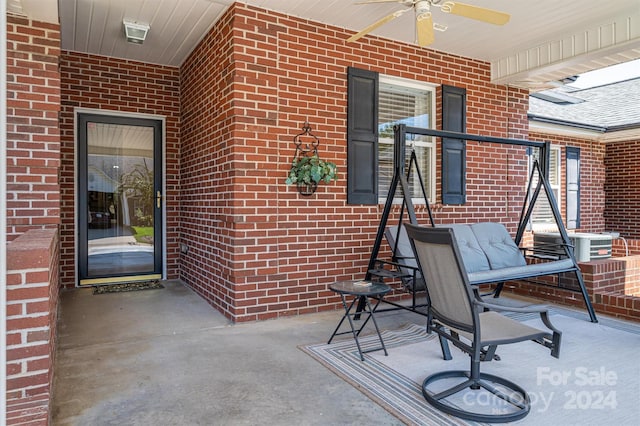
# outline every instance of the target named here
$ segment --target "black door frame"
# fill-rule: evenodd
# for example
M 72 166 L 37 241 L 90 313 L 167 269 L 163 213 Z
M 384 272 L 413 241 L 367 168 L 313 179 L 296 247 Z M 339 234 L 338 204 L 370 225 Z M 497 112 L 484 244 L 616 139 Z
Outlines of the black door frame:
M 164 169 L 163 155 L 164 141 L 164 120 L 159 117 L 130 116 L 117 113 L 89 111 L 80 111 L 76 112 L 76 160 L 77 168 L 76 209 L 77 277 L 78 285 L 104 284 L 147 279 L 162 278 L 164 273 L 164 256 L 163 252 L 164 242 L 164 189 L 163 185 Z M 146 273 L 124 273 L 92 277 L 88 273 L 88 209 L 79 207 L 87 205 L 88 174 L 87 127 L 88 122 L 135 126 L 153 127 L 154 131 L 154 192 L 157 196 L 154 205 L 154 267 L 152 272 Z

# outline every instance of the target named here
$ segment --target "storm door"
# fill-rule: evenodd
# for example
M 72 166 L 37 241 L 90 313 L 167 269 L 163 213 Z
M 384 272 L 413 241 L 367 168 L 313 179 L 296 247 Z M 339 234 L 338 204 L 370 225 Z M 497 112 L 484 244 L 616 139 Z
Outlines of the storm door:
M 79 114 L 77 122 L 78 186 L 78 265 L 80 285 L 103 284 L 161 278 L 162 270 L 162 128 L 163 122 L 159 120 L 94 114 Z

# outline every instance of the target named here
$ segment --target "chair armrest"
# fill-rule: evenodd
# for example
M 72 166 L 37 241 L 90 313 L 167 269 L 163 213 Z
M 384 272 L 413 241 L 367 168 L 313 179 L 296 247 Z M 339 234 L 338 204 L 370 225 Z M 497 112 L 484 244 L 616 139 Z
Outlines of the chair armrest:
M 415 259 L 415 257 L 413 256 L 395 256 L 396 259 Z
M 394 266 L 398 268 L 406 268 L 415 271 L 419 271 L 419 269 L 417 266 L 413 266 L 398 262 L 392 261 L 388 261 L 384 260 L 376 259 L 376 263 L 383 265 L 389 265 Z M 401 259 L 405 258 L 412 259 L 414 258 L 412 257 L 398 257 Z
M 527 256 L 557 258 L 561 257 L 565 255 L 564 250 L 567 247 L 575 248 L 575 246 L 571 244 L 566 244 L 561 242 L 559 243 L 545 243 L 536 245 L 532 247 L 519 247 L 524 256 Z
M 573 244 L 569 243 L 568 244 L 563 242 L 551 242 L 547 243 L 538 243 L 534 246 L 529 248 L 544 248 L 542 249 L 548 248 L 561 247 L 566 246 L 575 247 Z
M 475 305 L 491 310 L 498 311 L 503 311 L 519 313 L 537 313 L 548 312 L 548 307 L 545 305 L 534 305 L 523 307 L 515 307 L 500 305 L 493 304 L 482 301 L 477 299 L 473 300 Z
M 551 355 L 556 358 L 559 358 L 560 346 L 562 332 L 555 327 L 550 321 L 548 311 L 548 307 L 544 305 L 534 305 L 526 307 L 509 307 L 487 303 L 476 299 L 473 302 L 475 306 L 480 306 L 487 309 L 498 311 L 502 311 L 522 313 L 539 313 L 542 321 L 547 328 L 552 331 L 551 341 L 543 344 L 551 349 Z

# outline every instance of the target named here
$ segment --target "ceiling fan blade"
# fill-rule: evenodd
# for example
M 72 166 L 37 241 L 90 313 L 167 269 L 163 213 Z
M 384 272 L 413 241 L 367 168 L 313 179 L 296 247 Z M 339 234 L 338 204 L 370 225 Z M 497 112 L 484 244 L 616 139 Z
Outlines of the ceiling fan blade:
M 400 16 L 410 9 L 404 9 L 388 15 L 381 19 L 368 26 L 359 32 L 348 38 L 346 42 L 353 42 L 364 36 L 374 30 L 383 25 Z
M 431 13 L 427 12 L 417 16 L 416 20 L 417 34 L 418 43 L 420 47 L 425 47 L 433 43 L 435 39 L 433 25 L 433 21 Z
M 510 15 L 506 13 L 494 10 L 452 1 L 447 1 L 441 5 L 441 10 L 446 13 L 449 13 L 489 23 L 497 25 L 504 25 L 509 21 Z

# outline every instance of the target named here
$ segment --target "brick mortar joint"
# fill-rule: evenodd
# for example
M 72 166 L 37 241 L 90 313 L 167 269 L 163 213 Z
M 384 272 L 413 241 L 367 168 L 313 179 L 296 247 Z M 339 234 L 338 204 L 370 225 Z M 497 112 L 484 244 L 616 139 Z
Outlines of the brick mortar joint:
M 32 273 L 49 272 L 50 268 L 41 267 L 43 268 L 32 268 L 18 269 L 8 270 L 7 273 L 16 274 L 27 274 Z M 14 287 L 19 288 L 23 288 L 26 286 L 23 284 L 21 285 L 7 285 L 7 289 Z M 43 282 L 41 283 L 29 283 L 26 285 L 37 286 L 42 285 L 46 285 L 49 283 Z

